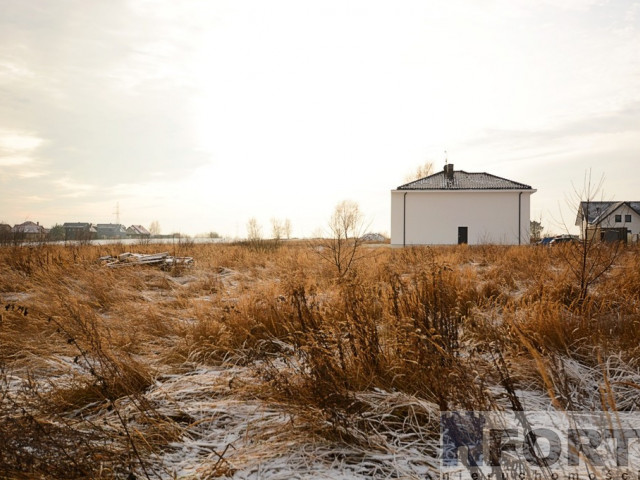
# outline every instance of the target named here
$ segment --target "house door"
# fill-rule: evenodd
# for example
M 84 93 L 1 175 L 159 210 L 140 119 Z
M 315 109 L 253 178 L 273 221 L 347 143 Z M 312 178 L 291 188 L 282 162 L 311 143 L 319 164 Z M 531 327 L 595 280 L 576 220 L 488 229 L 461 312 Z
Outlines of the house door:
M 468 227 L 464 226 L 459 226 L 458 229 L 458 244 L 467 244 L 468 242 Z

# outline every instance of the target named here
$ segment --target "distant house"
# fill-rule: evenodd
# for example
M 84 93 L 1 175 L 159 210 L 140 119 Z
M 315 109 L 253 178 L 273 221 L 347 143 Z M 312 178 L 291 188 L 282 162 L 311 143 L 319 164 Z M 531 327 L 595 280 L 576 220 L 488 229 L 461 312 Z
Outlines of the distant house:
M 98 239 L 120 239 L 127 238 L 127 230 L 124 225 L 118 224 L 96 224 L 97 236 Z
M 93 240 L 97 238 L 97 229 L 93 224 L 85 222 L 69 222 L 62 224 L 65 232 L 65 241 L 84 241 Z
M 365 233 L 361 238 L 361 240 L 365 242 L 380 243 L 385 242 L 386 238 L 382 234 L 376 233 Z
M 21 242 L 36 242 L 45 240 L 48 230 L 41 226 L 38 222 L 27 221 L 21 224 L 16 225 L 10 230 L 14 241 Z
M 391 244 L 397 246 L 435 244 L 473 244 L 490 243 L 514 245 L 529 243 L 530 213 L 530 196 L 537 191 L 531 186 L 486 173 L 470 173 L 460 170 L 455 172 L 453 164 L 447 164 L 442 171 L 398 187 L 391 191 Z
M 595 237 L 596 240 L 607 241 L 627 241 L 631 239 L 636 242 L 640 234 L 640 201 L 607 201 L 587 202 L 580 202 L 577 214 L 575 225 L 580 226 L 581 238 L 585 238 L 585 234 L 589 238 Z
M 151 234 L 146 228 L 141 225 L 132 225 L 126 229 L 126 233 L 129 238 L 137 238 L 139 239 L 150 238 Z

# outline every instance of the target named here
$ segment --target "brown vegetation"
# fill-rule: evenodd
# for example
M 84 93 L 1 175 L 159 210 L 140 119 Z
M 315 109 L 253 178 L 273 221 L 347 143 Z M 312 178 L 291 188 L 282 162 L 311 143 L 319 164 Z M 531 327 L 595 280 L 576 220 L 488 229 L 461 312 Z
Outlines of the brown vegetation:
M 204 365 L 253 372 L 251 382 L 234 373 L 224 388 L 211 387 L 210 398 L 230 397 L 276 404 L 310 428 L 308 433 L 329 442 L 382 449 L 396 432 L 423 436 L 437 444 L 437 409 L 493 409 L 507 397 L 512 405 L 529 401 L 521 392 L 535 392 L 559 409 L 599 408 L 638 409 L 640 394 L 640 256 L 635 246 L 616 254 L 615 263 L 584 286 L 575 270 L 573 245 L 552 248 L 495 246 L 391 249 L 377 247 L 344 270 L 317 255 L 317 246 L 287 242 L 271 249 L 254 249 L 251 245 L 193 244 L 171 245 L 173 255 L 195 257 L 194 268 L 164 272 L 153 267 L 106 269 L 97 264 L 98 257 L 123 253 L 124 245 L 0 247 L 0 469 L 8 478 L 46 476 L 58 478 L 169 477 L 161 459 L 179 439 L 193 434 L 200 424 L 177 407 L 169 414 L 156 390 L 176 375 L 191 375 Z M 231 447 L 217 453 L 204 478 L 231 474 L 241 461 Z M 139 245 L 140 253 L 154 253 L 160 246 Z

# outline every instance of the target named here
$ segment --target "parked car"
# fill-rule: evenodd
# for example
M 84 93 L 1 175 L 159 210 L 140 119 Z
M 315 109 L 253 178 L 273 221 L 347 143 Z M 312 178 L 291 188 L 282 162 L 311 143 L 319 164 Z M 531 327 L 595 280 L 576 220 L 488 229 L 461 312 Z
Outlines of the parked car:
M 562 235 L 558 235 L 551 237 L 546 237 L 537 242 L 536 241 L 536 245 L 545 246 L 551 246 L 560 244 L 571 243 L 575 243 L 579 242 L 579 237 L 575 235 L 564 234 Z
M 553 237 L 545 237 L 543 238 L 537 242 L 536 241 L 536 245 L 544 246 L 548 246 L 550 242 L 555 238 Z
M 553 237 L 549 243 L 549 246 L 560 245 L 558 244 L 574 243 L 578 243 L 579 241 L 578 237 L 574 235 L 558 235 L 560 236 Z

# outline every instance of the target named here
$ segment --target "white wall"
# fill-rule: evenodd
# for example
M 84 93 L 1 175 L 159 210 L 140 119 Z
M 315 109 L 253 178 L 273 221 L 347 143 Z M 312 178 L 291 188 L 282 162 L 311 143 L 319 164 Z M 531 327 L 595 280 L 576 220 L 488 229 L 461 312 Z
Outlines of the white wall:
M 635 211 L 628 207 L 628 205 L 623 204 L 617 209 L 603 220 L 600 225 L 601 228 L 627 228 L 630 234 L 640 234 L 640 216 Z M 615 215 L 621 215 L 621 222 L 615 222 Z M 631 222 L 625 222 L 625 215 L 631 215 Z M 581 231 L 581 236 L 584 232 L 584 226 Z
M 409 191 L 393 190 L 391 194 L 391 245 L 450 244 L 458 244 L 458 226 L 468 226 L 468 244 L 492 243 L 518 245 L 518 219 L 519 197 L 521 192 L 520 240 L 522 244 L 529 244 L 530 196 L 536 190 L 518 191 L 514 190 L 464 191 Z

